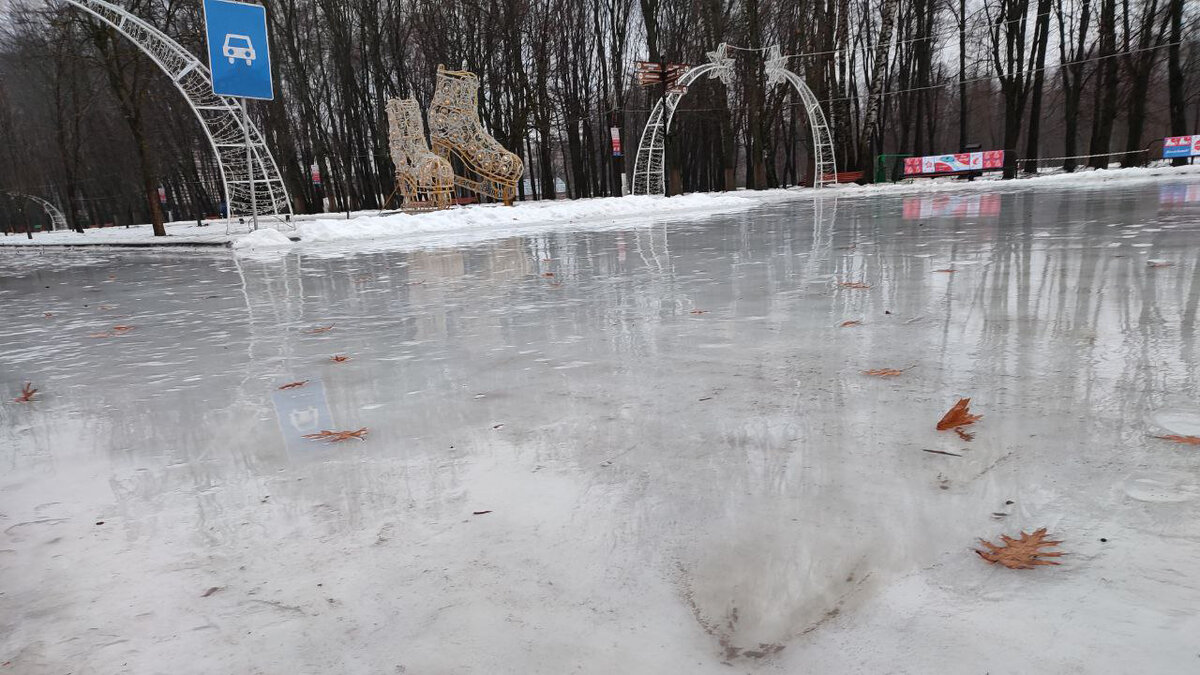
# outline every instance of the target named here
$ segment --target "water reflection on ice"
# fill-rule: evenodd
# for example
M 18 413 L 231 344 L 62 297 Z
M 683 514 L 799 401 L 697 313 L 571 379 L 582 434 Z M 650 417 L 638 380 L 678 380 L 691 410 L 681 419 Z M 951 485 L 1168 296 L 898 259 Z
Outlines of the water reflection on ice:
M 780 203 L 734 217 L 615 230 L 522 236 L 445 249 L 294 250 L 261 258 L 135 253 L 0 257 L 7 329 L 0 337 L 0 386 L 7 393 L 32 380 L 45 392 L 36 405 L 0 405 L 0 556 L 6 612 L 0 655 L 24 672 L 156 670 L 166 663 L 195 663 L 198 671 L 407 672 L 562 672 L 582 663 L 589 672 L 726 672 L 726 667 L 884 672 L 901 652 L 916 673 L 1003 656 L 1015 671 L 1112 668 L 1164 672 L 1191 654 L 1200 591 L 1193 568 L 1200 536 L 1196 456 L 1150 436 L 1187 418 L 1197 393 L 1195 322 L 1200 293 L 1198 223 L 1162 206 L 1158 186 L 1101 192 L 1007 191 L 951 208 L 886 197 Z M 1016 579 L 987 568 L 968 552 L 976 537 L 1044 526 L 1067 535 L 1070 567 Z M 1053 665 L 1021 661 L 1017 641 L 1033 656 L 1056 652 L 1056 631 L 1028 629 L 1062 622 L 1055 603 L 1070 604 L 1079 650 Z M 932 425 L 958 396 L 971 396 L 984 416 L 970 445 Z M 371 430 L 366 443 L 316 444 L 300 436 L 327 427 Z M 1144 599 L 1117 611 L 1090 592 L 1102 576 L 1117 595 Z M 901 378 L 877 381 L 859 373 L 872 368 L 906 368 Z M 1097 542 L 1101 535 L 1132 546 L 1115 556 Z M 1130 638 L 1129 625 L 1158 625 L 1153 635 Z M 904 621 L 922 630 L 921 643 L 911 643 Z M 135 329 L 105 339 L 115 324 Z

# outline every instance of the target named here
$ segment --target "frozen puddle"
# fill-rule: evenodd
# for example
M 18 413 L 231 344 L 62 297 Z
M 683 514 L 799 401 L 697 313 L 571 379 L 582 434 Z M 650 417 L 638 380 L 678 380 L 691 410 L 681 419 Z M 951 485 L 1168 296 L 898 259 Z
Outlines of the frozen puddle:
M 437 250 L 347 244 L 337 251 L 288 246 L 271 255 L 137 253 L 0 256 L 0 286 L 8 329 L 0 334 L 0 396 L 10 402 L 28 381 L 41 391 L 31 403 L 0 404 L 0 662 L 13 672 L 380 673 L 1061 673 L 1191 672 L 1200 661 L 1200 447 L 1155 437 L 1200 435 L 1195 323 L 1200 287 L 1200 203 L 1181 202 L 1171 184 L 1112 185 L 1102 190 L 1015 189 L 964 191 L 779 201 L 733 215 L 530 231 L 441 241 Z M 978 541 L 1045 527 L 1061 542 L 1061 566 L 1016 571 L 988 565 L 972 552 Z M 959 397 L 972 397 L 973 441 L 934 426 Z M 336 444 L 306 437 L 323 431 L 354 432 Z

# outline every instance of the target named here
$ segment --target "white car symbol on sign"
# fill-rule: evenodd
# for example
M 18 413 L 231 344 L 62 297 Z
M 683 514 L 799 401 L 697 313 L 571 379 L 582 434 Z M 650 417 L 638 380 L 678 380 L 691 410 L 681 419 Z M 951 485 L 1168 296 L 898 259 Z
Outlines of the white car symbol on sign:
M 228 34 L 225 39 L 222 52 L 224 56 L 228 58 L 231 65 L 237 60 L 241 59 L 245 60 L 247 66 L 251 66 L 256 57 L 256 53 L 250 38 L 244 35 Z

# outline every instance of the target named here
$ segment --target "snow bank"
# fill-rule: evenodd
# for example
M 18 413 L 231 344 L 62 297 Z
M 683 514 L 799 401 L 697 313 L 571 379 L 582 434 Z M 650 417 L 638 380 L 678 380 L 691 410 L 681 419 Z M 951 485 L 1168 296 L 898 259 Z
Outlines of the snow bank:
M 691 219 L 749 209 L 765 203 L 818 196 L 862 197 L 949 192 L 1003 192 L 1023 190 L 1033 187 L 1103 189 L 1110 183 L 1200 178 L 1200 165 L 1179 167 L 1160 166 L 1144 168 L 1087 170 L 1002 181 L 996 173 L 971 182 L 950 178 L 909 180 L 895 184 L 861 186 L 842 185 L 818 192 L 806 188 L 690 194 L 671 198 L 639 196 L 519 203 L 515 206 L 475 205 L 419 214 L 354 212 L 348 218 L 338 214 L 300 215 L 287 224 L 267 219 L 258 233 L 227 232 L 224 220 L 207 223 L 169 223 L 167 238 L 155 238 L 149 225 L 86 230 L 83 234 L 68 231 L 36 233 L 32 240 L 17 236 L 0 237 L 0 247 L 101 245 L 116 246 L 175 245 L 209 247 L 233 246 L 242 256 L 257 251 L 279 253 L 293 246 L 294 237 L 311 252 L 367 243 L 374 247 L 399 248 L 435 248 L 545 232 L 634 226 L 684 217 Z
M 562 201 L 520 203 L 513 207 L 498 205 L 477 205 L 419 214 L 396 214 L 347 220 L 325 219 L 297 223 L 298 235 L 304 244 L 372 239 L 421 237 L 428 244 L 445 244 L 446 235 L 456 243 L 462 241 L 464 233 L 483 234 L 490 238 L 526 233 L 531 229 L 558 229 L 580 225 L 595 226 L 611 223 L 656 219 L 684 214 L 713 214 L 752 208 L 763 201 L 763 197 L 753 194 L 703 193 L 668 198 L 641 196 Z M 797 194 L 773 190 L 775 199 Z
M 842 197 L 863 197 L 938 192 L 983 191 L 998 192 L 1022 190 L 1032 187 L 1044 187 L 1058 189 L 1065 187 L 1094 188 L 1102 189 L 1112 182 L 1128 182 L 1157 181 L 1166 178 L 1191 178 L 1200 177 L 1200 164 L 1180 167 L 1165 166 L 1104 169 L 1083 168 L 1073 173 L 1063 172 L 1024 177 L 1012 180 L 1002 180 L 1000 174 L 987 174 L 973 181 L 967 181 L 952 177 L 907 179 L 898 183 L 870 185 L 840 185 L 831 189 L 829 193 Z
M 290 247 L 295 243 L 286 235 L 276 229 L 263 228 L 237 238 L 232 245 L 234 249 L 243 250 L 250 250 L 270 248 Z

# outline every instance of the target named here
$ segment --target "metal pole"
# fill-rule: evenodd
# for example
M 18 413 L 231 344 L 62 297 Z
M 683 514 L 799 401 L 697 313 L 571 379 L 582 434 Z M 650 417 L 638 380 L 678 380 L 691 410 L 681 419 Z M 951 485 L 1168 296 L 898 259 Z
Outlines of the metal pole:
M 242 110 L 247 164 L 251 206 L 251 213 L 252 231 L 258 231 L 257 205 L 257 199 L 253 158 L 248 113 L 247 100 L 243 98 L 240 102 Z

